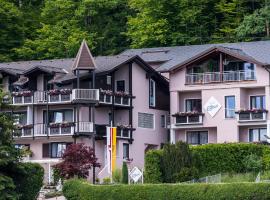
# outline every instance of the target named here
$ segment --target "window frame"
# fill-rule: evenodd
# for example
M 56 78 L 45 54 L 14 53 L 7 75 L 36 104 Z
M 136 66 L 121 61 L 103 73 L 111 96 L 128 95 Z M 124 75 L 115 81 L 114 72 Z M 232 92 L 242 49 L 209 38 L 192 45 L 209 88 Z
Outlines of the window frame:
M 255 105 L 256 109 L 265 109 L 266 106 L 265 97 L 266 99 L 265 95 L 251 95 L 249 99 L 250 103 L 249 102 L 250 109 L 253 109 L 252 104 L 252 98 L 255 98 L 256 106 Z M 256 98 L 259 97 L 260 97 L 260 106 L 263 106 L 261 108 L 257 108 L 257 103 Z
M 161 128 L 166 128 L 167 123 L 167 119 L 165 118 L 167 118 L 165 114 L 162 114 L 160 120 L 161 118 Z
M 156 81 L 151 78 L 149 80 L 149 107 L 156 107 Z M 151 84 L 153 84 L 153 92 L 151 92 L 151 88 L 152 90 Z M 153 99 L 153 103 L 152 101 Z
M 126 160 L 130 158 L 130 154 L 129 156 L 130 152 L 130 147 L 129 143 L 123 143 L 123 160 L 124 158 Z M 124 147 L 125 145 L 127 148 L 127 152 L 124 151 L 125 148 Z M 127 155 L 127 157 L 124 156 L 125 152 Z
M 267 133 L 267 128 L 265 127 L 261 127 L 257 128 L 252 128 L 248 129 L 248 142 L 251 142 L 249 143 L 254 142 L 260 142 L 267 141 L 267 137 L 266 140 L 261 140 L 262 136 L 261 137 L 261 132 L 262 128 L 264 130 L 266 130 L 266 135 Z M 253 141 L 255 140 L 251 141 L 251 131 L 253 131 L 254 130 L 258 130 L 258 136 L 259 140 L 257 141 Z M 254 136 L 253 137 L 254 139 Z
M 227 112 L 227 111 L 231 112 L 229 111 L 234 111 L 235 112 L 235 110 L 236 104 L 236 100 L 235 95 L 229 95 L 224 97 L 226 98 L 224 99 L 225 101 L 225 119 L 234 119 L 235 117 L 235 113 L 234 114 L 233 116 L 229 116 Z M 234 100 L 234 109 L 227 108 L 227 99 L 232 98 L 233 96 Z
M 60 123 L 65 122 L 65 116 L 64 112 L 67 111 L 72 111 L 72 121 L 67 121 L 70 122 L 74 122 L 74 109 L 57 109 L 55 110 L 49 110 L 49 116 L 48 114 L 49 120 L 48 118 L 50 124 L 51 123 Z M 50 112 L 54 113 L 55 112 L 61 112 L 62 114 L 62 122 L 50 122 Z M 47 112 L 46 114 L 47 110 L 43 110 L 43 123 L 46 124 L 47 122 L 47 116 L 46 118 Z
M 185 99 L 185 112 L 191 112 L 187 110 L 189 109 L 187 109 L 188 107 L 187 105 L 189 100 L 190 101 L 192 102 L 193 101 L 200 101 L 200 105 L 201 103 L 200 108 L 201 109 L 197 109 L 198 112 L 202 112 L 202 99 L 198 98 L 187 98 L 189 99 Z
M 208 144 L 209 142 L 209 131 L 207 130 L 199 130 L 197 131 L 186 131 L 186 142 L 191 145 L 199 145 Z M 188 135 L 193 133 L 196 133 L 197 135 L 197 139 L 198 143 L 189 143 L 188 139 Z M 203 133 L 207 133 L 207 142 L 205 143 L 201 143 L 200 140 L 202 132 Z
M 125 80 L 116 80 L 116 91 L 119 92 L 125 92 L 126 87 Z M 118 90 L 118 83 L 123 83 L 123 90 Z

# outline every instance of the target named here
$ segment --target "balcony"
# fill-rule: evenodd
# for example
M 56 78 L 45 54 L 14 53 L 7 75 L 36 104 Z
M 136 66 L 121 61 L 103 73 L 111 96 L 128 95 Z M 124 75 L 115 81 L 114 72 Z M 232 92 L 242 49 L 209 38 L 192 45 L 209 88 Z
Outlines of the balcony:
M 203 124 L 203 119 L 204 113 L 196 112 L 179 112 L 181 113 L 177 113 L 171 116 L 175 117 L 175 124 L 176 126 L 185 125 L 194 125 Z
M 33 102 L 33 93 L 30 91 L 23 91 L 19 92 L 13 92 L 12 95 L 12 103 L 13 105 L 17 105 L 32 104 Z
M 130 106 L 130 97 L 126 96 L 114 96 L 114 104 L 120 106 Z
M 33 126 L 31 125 L 18 125 L 17 129 L 13 131 L 15 132 L 12 134 L 16 137 L 32 137 L 33 135 Z
M 131 139 L 131 131 L 136 129 L 134 129 L 129 127 L 121 126 L 117 126 L 117 133 L 116 137 L 118 138 L 125 139 Z M 106 132 L 107 130 L 106 128 L 110 126 L 108 125 L 98 125 L 97 123 L 96 128 L 96 136 L 98 139 L 102 139 L 106 138 L 107 134 Z
M 266 121 L 267 117 L 267 112 L 269 111 L 265 110 L 245 110 L 241 111 L 237 111 L 236 113 L 238 122 L 242 122 L 240 123 L 247 122 L 253 122 L 262 121 Z
M 101 104 L 112 104 L 112 103 L 114 99 L 114 105 L 117 106 L 129 106 L 131 105 L 130 100 L 132 98 L 128 93 L 122 92 L 116 92 L 114 93 L 110 90 L 102 90 L 101 88 L 100 92 L 100 96 L 99 101 Z
M 224 71 L 223 73 L 219 72 L 212 72 L 200 73 L 196 73 L 186 74 L 185 80 L 186 78 L 186 84 L 190 85 L 197 84 L 204 84 L 213 83 L 228 82 L 247 81 L 257 80 L 256 79 L 256 75 L 255 70 L 246 70 L 242 71 Z

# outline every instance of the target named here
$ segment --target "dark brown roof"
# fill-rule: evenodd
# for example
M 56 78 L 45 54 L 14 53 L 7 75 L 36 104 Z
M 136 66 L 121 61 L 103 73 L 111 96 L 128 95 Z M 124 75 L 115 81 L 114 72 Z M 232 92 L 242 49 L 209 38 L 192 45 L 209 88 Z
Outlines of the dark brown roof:
M 83 40 L 81 44 L 80 48 L 78 52 L 72 67 L 72 71 L 79 70 L 92 70 L 96 68 L 96 65 L 92 55 L 85 40 Z

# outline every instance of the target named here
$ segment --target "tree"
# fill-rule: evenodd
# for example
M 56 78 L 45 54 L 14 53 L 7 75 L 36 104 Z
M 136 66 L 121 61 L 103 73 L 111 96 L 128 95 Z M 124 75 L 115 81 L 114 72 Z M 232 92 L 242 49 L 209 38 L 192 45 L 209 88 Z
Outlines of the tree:
M 122 167 L 122 178 L 121 182 L 124 184 L 128 184 L 128 170 L 127 163 L 125 162 L 123 162 Z
M 241 40 L 248 41 L 254 40 L 269 39 L 270 37 L 270 7 L 268 6 L 263 7 L 263 8 L 256 10 L 253 14 L 246 16 L 245 17 L 241 24 L 240 24 L 236 30 L 238 38 Z
M 94 153 L 94 150 L 90 147 L 85 146 L 85 145 L 81 143 L 79 144 L 73 144 L 69 145 L 63 155 L 63 161 L 55 166 L 56 169 L 59 170 L 61 176 L 67 179 L 77 177 L 82 178 L 86 178 L 89 174 L 89 170 L 93 167 L 100 167 L 100 165 L 97 161 L 97 159 Z
M 12 60 L 10 59 L 13 57 L 13 53 L 12 49 L 16 47 L 20 46 L 23 41 L 23 36 L 22 19 L 21 21 L 22 14 L 13 3 L 11 3 L 7 0 L 1 0 L 0 3 L 0 62 Z

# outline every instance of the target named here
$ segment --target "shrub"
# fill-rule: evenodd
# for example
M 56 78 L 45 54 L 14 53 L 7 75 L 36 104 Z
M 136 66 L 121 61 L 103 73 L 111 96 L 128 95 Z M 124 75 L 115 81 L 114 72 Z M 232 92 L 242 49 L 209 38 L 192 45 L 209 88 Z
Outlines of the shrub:
M 105 177 L 107 178 L 103 178 L 103 184 L 111 184 L 111 178 L 109 177 Z
M 262 159 L 262 170 L 270 170 L 270 147 L 266 145 L 258 144 L 230 143 L 228 144 L 210 144 L 198 146 L 192 146 L 190 149 L 192 153 L 192 166 L 198 169 L 200 177 L 211 175 L 219 173 L 241 173 L 246 172 L 252 170 L 247 168 L 245 161 L 248 155 L 253 155 L 257 156 Z M 180 153 L 173 151 L 166 150 L 168 153 L 167 154 L 172 161 L 170 161 L 165 165 L 169 167 L 168 170 L 162 165 L 162 159 L 165 150 L 160 150 L 155 150 L 147 152 L 145 159 L 145 182 L 150 183 L 160 183 L 168 180 L 168 177 L 178 177 L 178 181 L 180 180 L 178 176 L 181 170 L 175 170 L 170 168 L 170 166 L 174 165 L 173 160 Z M 170 173 L 170 175 L 165 178 L 165 173 Z
M 17 194 L 15 192 L 15 186 L 11 178 L 0 174 L 0 200 L 13 200 L 17 199 Z
M 124 184 L 128 184 L 128 170 L 127 163 L 125 162 L 123 162 L 122 167 L 122 178 L 121 182 Z
M 53 175 L 52 173 L 53 179 L 53 185 L 57 185 L 60 179 L 62 178 L 60 173 L 59 169 L 55 168 L 53 168 Z
M 262 167 L 262 159 L 258 156 L 254 154 L 251 154 L 247 156 L 246 157 L 244 161 L 244 164 L 247 172 L 252 172 L 259 173 L 257 172 L 261 171 Z
M 121 169 L 115 169 L 112 174 L 112 179 L 114 183 L 120 183 L 122 179 L 122 173 Z
M 92 185 L 88 183 L 77 180 L 69 180 L 64 184 L 63 191 L 65 197 L 69 200 L 102 200 L 106 199 L 115 200 L 127 200 L 125 199 L 134 200 L 162 200 L 166 199 L 171 200 L 179 199 L 184 200 L 215 200 L 219 199 L 246 200 L 250 199 L 255 200 L 263 200 L 270 199 L 270 183 L 248 183 L 226 184 L 152 184 L 142 185 L 138 184 L 134 185 L 115 185 L 105 186 Z
M 145 166 L 144 177 L 144 181 L 147 183 L 159 183 L 163 182 L 163 177 L 161 169 L 161 160 L 163 151 L 161 150 L 152 150 L 148 152 L 147 153 L 145 157 Z
M 17 166 L 17 171 L 13 175 L 13 179 L 16 186 L 16 191 L 19 195 L 19 199 L 24 200 L 33 200 L 35 199 L 43 184 L 44 169 L 38 164 L 34 163 L 22 163 Z
M 193 179 L 198 179 L 199 177 L 199 173 L 198 169 L 194 167 L 190 167 L 190 168 L 185 167 L 183 168 L 182 168 L 180 172 L 176 174 L 175 175 L 174 180 L 175 178 L 176 182 L 182 182 L 189 181 Z

